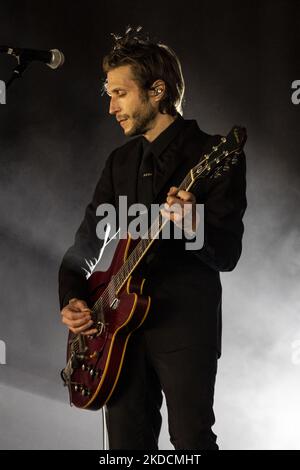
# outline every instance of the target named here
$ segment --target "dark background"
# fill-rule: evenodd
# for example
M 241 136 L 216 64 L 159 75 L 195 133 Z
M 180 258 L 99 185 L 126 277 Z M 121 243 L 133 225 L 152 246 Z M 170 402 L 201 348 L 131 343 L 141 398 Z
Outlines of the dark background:
M 213 0 L 148 3 L 133 1 L 14 1 L 2 0 L 0 8 L 0 44 L 39 49 L 59 48 L 65 54 L 66 62 L 61 69 L 54 71 L 40 63 L 33 63 L 21 79 L 15 82 L 7 92 L 7 104 L 0 106 L 1 295 L 0 340 L 5 341 L 7 350 L 6 365 L 0 365 L 1 448 L 100 448 L 100 414 L 71 410 L 57 372 L 64 366 L 66 330 L 60 323 L 57 289 L 57 272 L 63 254 L 71 243 L 109 152 L 126 141 L 114 119 L 108 116 L 108 97 L 101 97 L 102 72 L 101 60 L 112 44 L 110 32 L 123 33 L 127 25 L 141 25 L 151 36 L 171 46 L 180 58 L 186 83 L 185 119 L 197 119 L 200 128 L 209 133 L 227 133 L 235 123 L 247 126 L 248 208 L 245 219 L 244 253 L 235 272 L 223 275 L 224 311 L 223 357 L 220 362 L 216 396 L 216 430 L 222 448 L 299 448 L 297 436 L 297 415 L 300 411 L 297 389 L 300 385 L 297 349 L 300 342 L 299 312 L 300 250 L 299 200 L 300 162 L 298 150 L 300 107 L 291 103 L 292 82 L 300 78 L 299 50 L 300 38 L 300 0 L 228 1 L 222 3 Z M 0 79 L 7 80 L 15 64 L 14 57 L 2 54 L 0 58 Z M 165 423 L 161 441 L 162 448 L 168 448 L 167 426 Z

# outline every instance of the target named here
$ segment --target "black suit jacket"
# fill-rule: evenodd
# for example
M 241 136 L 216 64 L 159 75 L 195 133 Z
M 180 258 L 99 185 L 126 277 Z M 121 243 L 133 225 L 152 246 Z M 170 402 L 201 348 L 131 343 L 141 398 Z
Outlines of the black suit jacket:
M 237 165 L 231 167 L 229 171 L 217 179 L 202 178 L 196 194 L 197 202 L 204 203 L 205 211 L 204 225 L 205 241 L 203 248 L 196 251 L 185 251 L 185 240 L 159 240 L 141 267 L 146 278 L 144 292 L 150 295 L 152 300 L 149 314 L 143 327 L 151 344 L 161 350 L 166 351 L 184 347 L 207 346 L 216 348 L 220 355 L 221 347 L 221 286 L 219 272 L 232 270 L 236 265 L 240 256 L 242 247 L 241 241 L 244 229 L 242 220 L 246 207 L 245 158 L 243 154 Z M 98 257 L 102 244 L 96 234 L 96 226 L 100 219 L 96 215 L 96 208 L 103 203 L 112 203 L 117 207 L 119 195 L 128 195 L 128 206 L 137 202 L 137 178 L 140 161 L 140 136 L 112 152 L 108 158 L 92 199 L 86 210 L 84 219 L 75 236 L 75 242 L 65 254 L 59 272 L 59 291 L 61 308 L 67 304 L 70 298 L 77 297 L 88 301 L 87 284 L 82 268 L 85 264 L 84 260 Z M 215 142 L 219 141 L 219 136 L 211 136 L 201 131 L 195 120 L 186 120 L 179 132 L 164 151 L 154 160 L 153 181 L 154 202 L 161 203 L 165 201 L 167 192 L 171 186 L 178 186 L 190 169 L 198 163 L 201 156 Z

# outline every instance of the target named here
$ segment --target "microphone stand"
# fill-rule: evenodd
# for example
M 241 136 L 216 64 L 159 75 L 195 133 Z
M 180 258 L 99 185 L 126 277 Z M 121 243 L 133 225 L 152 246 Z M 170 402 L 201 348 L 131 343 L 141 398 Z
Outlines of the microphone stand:
M 106 416 L 107 410 L 106 411 L 106 406 L 104 405 L 101 410 L 102 412 L 102 437 L 103 449 L 101 450 L 109 450 L 109 446 L 107 430 Z
M 18 60 L 18 64 L 16 68 L 14 70 L 11 76 L 7 82 L 6 83 L 6 89 L 13 83 L 15 79 L 20 78 L 21 78 L 24 72 L 28 66 L 30 62 L 17 58 Z

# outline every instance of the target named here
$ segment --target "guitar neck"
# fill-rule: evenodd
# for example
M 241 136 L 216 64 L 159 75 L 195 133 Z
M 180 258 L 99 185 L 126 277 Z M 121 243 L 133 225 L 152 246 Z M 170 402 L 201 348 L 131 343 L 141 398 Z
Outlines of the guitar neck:
M 167 218 L 163 219 L 161 213 L 155 220 L 147 232 L 143 236 L 136 246 L 132 251 L 118 272 L 113 276 L 102 295 L 95 303 L 91 309 L 95 312 L 103 308 L 103 302 L 109 302 L 114 300 L 131 275 L 137 267 L 154 242 L 158 237 L 164 226 L 169 222 Z M 186 176 L 179 186 L 179 190 L 189 190 L 193 184 L 194 178 L 191 170 Z
M 137 267 L 154 242 L 158 237 L 163 228 L 167 223 L 168 219 L 163 219 L 160 213 L 156 218 L 153 223 L 149 229 L 143 236 L 120 269 L 113 278 L 114 286 L 116 294 L 119 292 L 127 281 L 129 277 L 134 271 Z M 183 190 L 188 191 L 191 187 L 194 180 L 191 170 L 186 176 L 179 186 L 179 190 Z

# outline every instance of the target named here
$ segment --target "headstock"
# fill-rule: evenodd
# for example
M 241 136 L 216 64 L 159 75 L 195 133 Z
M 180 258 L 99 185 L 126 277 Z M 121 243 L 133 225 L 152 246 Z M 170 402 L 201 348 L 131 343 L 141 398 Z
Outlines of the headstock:
M 207 153 L 202 156 L 200 161 L 191 171 L 191 177 L 193 185 L 200 177 L 205 177 L 216 178 L 224 172 L 229 170 L 230 166 L 236 164 L 240 155 L 241 155 L 243 148 L 247 138 L 246 129 L 238 126 L 234 126 L 226 137 L 221 137 L 219 143 L 213 146 L 210 153 Z

